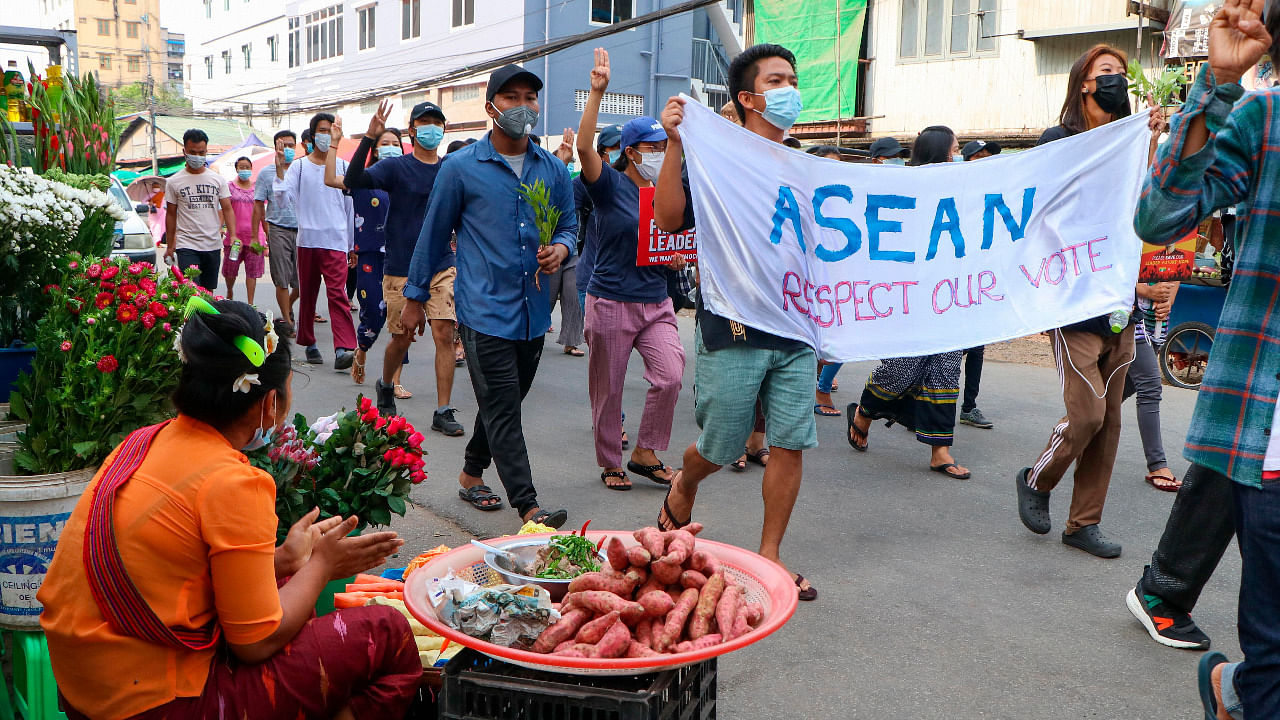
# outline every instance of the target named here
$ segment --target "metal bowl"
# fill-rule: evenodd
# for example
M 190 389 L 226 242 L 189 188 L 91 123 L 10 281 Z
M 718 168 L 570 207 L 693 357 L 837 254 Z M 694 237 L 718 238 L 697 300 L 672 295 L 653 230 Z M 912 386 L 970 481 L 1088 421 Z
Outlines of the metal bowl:
M 514 585 L 535 584 L 547 590 L 553 602 L 560 602 L 565 595 L 571 580 L 539 578 L 522 574 L 509 567 L 507 558 L 491 552 L 485 552 L 484 562 L 508 583 Z M 538 551 L 549 542 L 549 538 L 543 537 L 537 539 L 507 542 L 488 541 L 493 545 L 502 549 L 517 557 L 522 563 L 530 564 L 536 561 Z M 607 563 L 606 557 L 602 551 L 599 555 L 602 569 Z

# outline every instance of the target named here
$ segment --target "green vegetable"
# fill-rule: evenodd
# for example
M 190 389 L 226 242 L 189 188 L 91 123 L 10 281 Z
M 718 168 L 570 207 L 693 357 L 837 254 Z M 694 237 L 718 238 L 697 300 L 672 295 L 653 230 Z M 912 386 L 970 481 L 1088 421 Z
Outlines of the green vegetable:
M 562 211 L 551 203 L 549 190 L 541 179 L 531 184 L 522 183 L 520 194 L 531 206 L 535 214 L 535 223 L 539 231 L 541 246 L 546 246 L 550 244 L 555 232 Z
M 1127 69 L 1131 92 L 1140 104 L 1145 104 L 1148 96 L 1152 96 L 1158 105 L 1165 106 L 1177 101 L 1178 95 L 1187 82 L 1181 67 L 1171 67 L 1167 69 L 1154 81 L 1149 79 L 1141 65 L 1136 60 L 1130 62 Z
M 584 537 L 572 535 L 558 535 L 551 538 L 548 544 L 551 549 L 548 555 L 548 568 L 536 575 L 539 579 L 571 579 L 582 573 L 600 571 L 600 566 L 594 543 Z M 561 568 L 561 563 L 566 560 L 579 568 L 575 572 L 567 567 Z

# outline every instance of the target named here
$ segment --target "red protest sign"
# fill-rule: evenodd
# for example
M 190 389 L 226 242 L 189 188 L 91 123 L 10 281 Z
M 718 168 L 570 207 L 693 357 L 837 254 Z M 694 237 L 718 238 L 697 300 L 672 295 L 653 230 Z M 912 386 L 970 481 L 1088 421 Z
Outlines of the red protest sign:
M 639 215 L 637 261 L 637 266 L 667 265 L 675 253 L 683 254 L 689 262 L 697 262 L 697 247 L 695 230 L 691 229 L 681 233 L 667 233 L 659 230 L 654 221 L 653 207 L 655 190 L 653 187 L 639 188 Z

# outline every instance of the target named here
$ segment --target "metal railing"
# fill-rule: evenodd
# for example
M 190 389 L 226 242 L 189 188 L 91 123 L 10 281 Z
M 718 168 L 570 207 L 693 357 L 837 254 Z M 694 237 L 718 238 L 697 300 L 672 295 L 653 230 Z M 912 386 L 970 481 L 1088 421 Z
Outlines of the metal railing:
M 720 46 L 706 39 L 694 38 L 691 76 L 701 80 L 711 89 L 727 91 L 728 79 L 728 62 Z

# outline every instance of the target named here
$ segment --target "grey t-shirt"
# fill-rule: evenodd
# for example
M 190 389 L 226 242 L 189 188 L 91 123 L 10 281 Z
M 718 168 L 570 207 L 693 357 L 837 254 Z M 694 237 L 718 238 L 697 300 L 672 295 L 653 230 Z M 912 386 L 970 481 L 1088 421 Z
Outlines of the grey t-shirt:
M 510 155 L 500 154 L 507 162 L 511 167 L 517 178 L 521 178 L 525 159 L 525 153 L 514 155 Z

